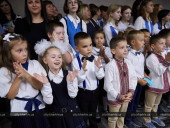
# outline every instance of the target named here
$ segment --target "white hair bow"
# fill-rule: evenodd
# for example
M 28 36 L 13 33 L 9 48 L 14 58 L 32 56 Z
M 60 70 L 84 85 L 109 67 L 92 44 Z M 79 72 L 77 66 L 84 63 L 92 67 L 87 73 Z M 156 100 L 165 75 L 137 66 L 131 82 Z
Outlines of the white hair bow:
M 3 39 L 4 40 L 10 42 L 10 39 L 8 38 L 14 38 L 14 36 L 9 33 L 7 33 Z

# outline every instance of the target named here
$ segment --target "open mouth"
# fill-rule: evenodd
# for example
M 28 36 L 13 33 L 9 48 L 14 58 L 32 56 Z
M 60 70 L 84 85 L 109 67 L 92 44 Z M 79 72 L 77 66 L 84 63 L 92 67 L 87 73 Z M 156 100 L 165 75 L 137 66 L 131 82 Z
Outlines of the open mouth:
M 56 66 L 60 65 L 60 62 L 57 62 L 53 64 L 57 65 Z

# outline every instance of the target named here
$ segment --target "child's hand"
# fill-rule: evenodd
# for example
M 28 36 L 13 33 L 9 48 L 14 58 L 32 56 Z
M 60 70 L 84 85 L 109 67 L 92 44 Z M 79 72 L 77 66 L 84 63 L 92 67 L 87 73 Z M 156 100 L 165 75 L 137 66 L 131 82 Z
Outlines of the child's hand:
M 104 47 L 101 47 L 100 50 L 99 56 L 104 56 L 105 55 L 105 51 Z
M 87 71 L 86 67 L 87 63 L 87 60 L 85 58 L 83 61 L 82 69 L 85 71 Z
M 94 61 L 95 65 L 99 68 L 102 68 L 102 60 L 100 56 L 99 56 L 97 60 L 97 62 L 95 58 Z
M 167 55 L 165 55 L 165 60 L 169 62 L 170 62 L 170 53 L 169 51 Z
M 34 75 L 34 79 L 35 78 L 42 83 L 45 84 L 49 83 L 49 82 L 46 76 L 42 73 L 40 74 L 42 75 L 40 75 L 36 73 L 32 74 Z
M 126 97 L 128 96 L 124 95 L 122 96 L 122 100 L 126 102 L 130 102 L 132 98 Z
M 73 81 L 77 75 L 78 74 L 78 70 L 74 70 L 73 72 L 68 72 L 67 79 L 67 81 L 72 82 L 73 82 Z
M 132 96 L 133 96 L 131 92 L 130 92 L 124 96 L 127 96 L 125 97 L 132 98 Z
M 53 32 L 52 36 L 55 41 L 59 41 L 59 37 L 58 37 L 57 33 Z
M 13 66 L 16 74 L 19 78 L 23 77 L 21 78 L 25 78 L 27 72 L 25 70 L 22 66 L 20 62 L 19 64 L 18 60 L 17 62 L 13 62 Z
M 141 86 L 145 86 L 147 83 L 147 81 L 143 79 L 138 79 L 138 82 Z

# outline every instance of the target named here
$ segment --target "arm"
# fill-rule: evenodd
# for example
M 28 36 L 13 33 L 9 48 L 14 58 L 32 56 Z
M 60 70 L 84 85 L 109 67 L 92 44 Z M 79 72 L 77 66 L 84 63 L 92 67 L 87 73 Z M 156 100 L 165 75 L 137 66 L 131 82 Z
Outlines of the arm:
M 72 60 L 71 54 L 67 51 L 63 56 L 65 61 L 67 64 L 71 64 Z
M 134 24 L 135 29 L 138 30 L 143 29 L 143 26 L 144 22 L 143 24 L 144 21 L 142 17 L 140 15 L 136 20 Z
M 105 25 L 104 29 L 103 29 L 106 37 L 106 41 L 108 46 L 110 46 L 110 41 L 112 38 L 112 34 L 110 29 L 106 26 Z M 106 23 L 106 25 L 107 25 L 107 24 Z
M 104 70 L 102 66 L 102 61 L 100 56 L 97 58 L 97 62 L 95 58 L 94 60 L 95 66 L 95 72 L 96 76 L 98 79 L 102 79 L 103 78 L 105 74 L 104 75 Z

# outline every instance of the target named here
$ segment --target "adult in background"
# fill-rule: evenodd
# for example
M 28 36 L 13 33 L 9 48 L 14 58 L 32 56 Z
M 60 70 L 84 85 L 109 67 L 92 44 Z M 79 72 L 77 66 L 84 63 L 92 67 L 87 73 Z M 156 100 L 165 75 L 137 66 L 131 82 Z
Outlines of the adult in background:
M 36 54 L 34 50 L 34 46 L 37 41 L 39 41 L 44 38 L 45 39 L 47 39 L 47 37 L 45 29 L 45 25 L 47 21 L 47 18 L 43 7 L 42 0 L 25 0 L 25 18 L 21 19 L 22 20 L 17 20 L 14 32 L 23 35 L 27 40 L 29 45 L 30 51 L 30 59 L 38 59 L 38 55 Z

